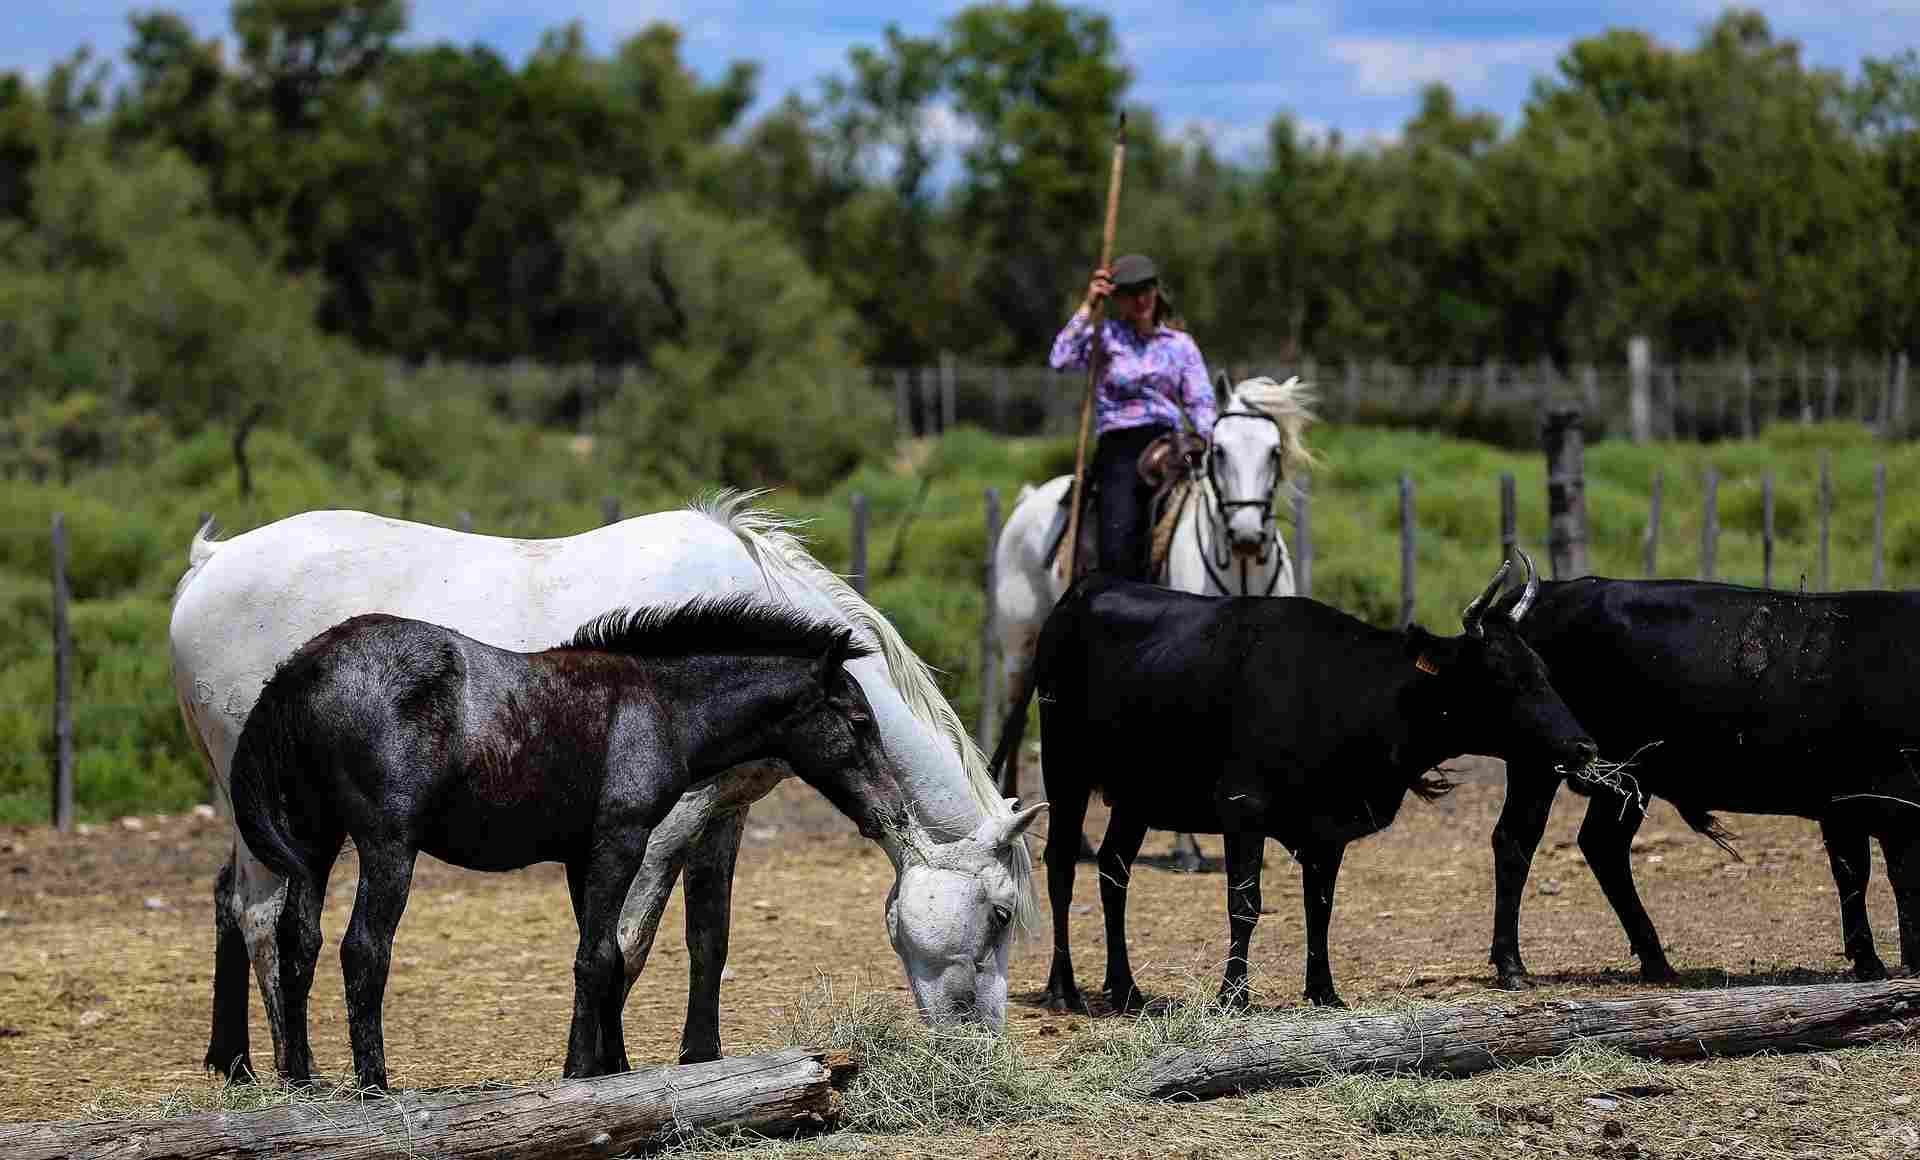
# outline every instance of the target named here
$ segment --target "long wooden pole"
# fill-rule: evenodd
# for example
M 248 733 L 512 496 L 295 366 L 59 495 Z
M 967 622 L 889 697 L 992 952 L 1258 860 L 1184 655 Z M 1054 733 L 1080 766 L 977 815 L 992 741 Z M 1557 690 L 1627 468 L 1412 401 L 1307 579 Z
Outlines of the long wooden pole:
M 1104 318 L 1105 298 L 1092 305 L 1090 316 L 1093 338 L 1089 353 L 1086 385 L 1081 407 L 1075 473 L 1072 487 L 1065 563 L 1056 560 L 1056 572 L 1070 581 L 1077 576 L 1079 553 L 1082 499 L 1094 400 L 1101 368 L 1102 344 L 1100 340 L 1100 328 Z M 1099 265 L 1099 269 L 1107 269 L 1111 263 L 1124 165 L 1126 118 L 1123 110 L 1120 115 L 1113 150 Z

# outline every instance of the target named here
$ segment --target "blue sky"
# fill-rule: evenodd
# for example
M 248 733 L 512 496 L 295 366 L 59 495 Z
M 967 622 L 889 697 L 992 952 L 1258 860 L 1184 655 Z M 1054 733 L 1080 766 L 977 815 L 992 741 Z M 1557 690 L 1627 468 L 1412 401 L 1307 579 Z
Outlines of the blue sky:
M 1669 44 L 1688 46 L 1724 6 L 1716 0 L 1628 0 L 1564 3 L 1557 0 L 1228 0 L 1208 4 L 1170 0 L 1119 0 L 1098 6 L 1113 18 L 1134 80 L 1129 100 L 1155 108 L 1169 127 L 1195 126 L 1232 154 L 1258 148 L 1271 117 L 1288 109 L 1312 129 L 1338 128 L 1351 139 L 1393 135 L 1413 110 L 1421 84 L 1444 80 L 1469 106 L 1493 110 L 1509 123 L 1517 116 L 1532 77 L 1551 70 L 1557 54 L 1572 40 L 1621 26 L 1643 28 Z M 540 6 L 519 0 L 413 0 L 410 41 L 484 42 L 517 61 L 536 43 L 542 30 L 577 18 L 602 52 L 653 20 L 669 20 L 684 29 L 686 59 L 702 75 L 717 77 L 731 59 L 753 59 L 762 65 L 761 108 L 792 90 L 815 94 L 819 78 L 840 68 L 853 44 L 878 43 L 890 20 L 912 34 L 931 34 L 963 3 L 935 0 L 902 17 L 902 5 L 871 0 L 555 0 Z M 1812 64 L 1853 72 L 1864 55 L 1887 56 L 1920 45 L 1920 0 L 1748 0 L 1768 17 L 1777 35 L 1799 40 Z M 0 41 L 0 67 L 37 74 L 83 41 L 117 57 L 126 42 L 126 14 L 142 6 L 117 0 L 4 0 L 14 11 L 10 35 Z M 227 32 L 228 0 L 175 0 L 203 36 Z

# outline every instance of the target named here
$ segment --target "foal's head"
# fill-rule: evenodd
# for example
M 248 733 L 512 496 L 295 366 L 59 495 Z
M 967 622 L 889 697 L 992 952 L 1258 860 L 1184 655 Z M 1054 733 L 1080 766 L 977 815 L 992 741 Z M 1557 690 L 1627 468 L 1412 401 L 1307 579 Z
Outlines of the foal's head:
M 839 628 L 814 666 L 818 684 L 805 693 L 779 728 L 783 756 L 797 775 L 821 792 L 835 807 L 854 821 L 865 838 L 878 839 L 890 828 L 904 827 L 909 817 L 896 764 L 886 752 L 873 709 L 862 687 L 846 669 L 845 662 L 872 654 L 870 649 L 852 640 L 852 629 Z

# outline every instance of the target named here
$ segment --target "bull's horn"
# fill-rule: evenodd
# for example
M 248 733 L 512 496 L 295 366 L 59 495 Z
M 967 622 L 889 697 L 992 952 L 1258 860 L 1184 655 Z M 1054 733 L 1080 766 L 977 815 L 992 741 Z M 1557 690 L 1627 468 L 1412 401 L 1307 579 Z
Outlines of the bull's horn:
M 1511 570 L 1512 562 L 1509 558 L 1503 562 L 1484 591 L 1463 610 L 1462 617 L 1463 624 L 1470 636 L 1479 637 L 1482 631 L 1480 621 L 1487 605 L 1503 585 Z
M 1524 551 L 1515 547 L 1526 567 L 1526 580 L 1523 593 L 1511 609 L 1509 614 L 1512 621 L 1517 625 L 1530 609 L 1536 598 L 1539 590 L 1539 579 L 1530 558 Z

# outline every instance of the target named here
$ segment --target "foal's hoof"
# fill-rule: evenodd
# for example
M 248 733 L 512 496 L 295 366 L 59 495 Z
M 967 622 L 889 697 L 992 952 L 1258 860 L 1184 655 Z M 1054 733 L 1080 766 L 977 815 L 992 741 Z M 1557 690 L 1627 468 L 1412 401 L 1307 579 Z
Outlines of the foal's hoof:
M 1088 1015 L 1088 1007 L 1077 988 L 1069 990 L 1051 988 L 1042 996 L 1042 1003 L 1045 1009 L 1054 1014 L 1069 1014 Z
M 1244 981 L 1223 985 L 1216 996 L 1215 1003 L 1220 1009 L 1232 1011 L 1244 1011 L 1250 1008 L 1251 1004 L 1249 989 Z
M 1499 972 L 1496 981 L 1496 988 L 1505 991 L 1516 992 L 1534 989 L 1536 985 L 1528 973 L 1522 970 L 1515 972 Z
M 1331 986 L 1321 988 L 1310 988 L 1305 991 L 1305 998 L 1310 1004 L 1317 1007 L 1344 1009 L 1348 1006 Z
M 1853 974 L 1858 982 L 1874 982 L 1883 981 L 1888 978 L 1888 972 L 1882 960 L 1875 954 L 1870 953 L 1856 959 Z
M 203 1063 L 209 1071 L 222 1075 L 230 1086 L 257 1083 L 257 1076 L 248 1053 L 242 1052 L 224 1059 L 214 1052 L 210 1051 Z

